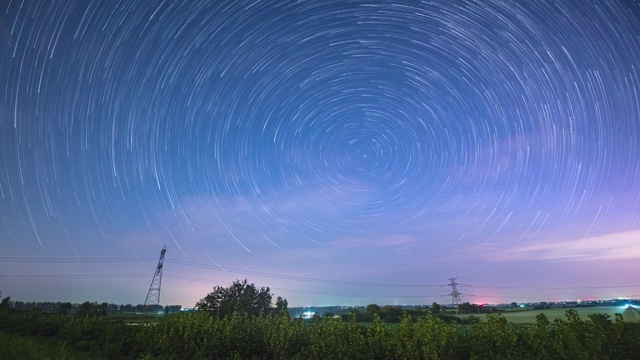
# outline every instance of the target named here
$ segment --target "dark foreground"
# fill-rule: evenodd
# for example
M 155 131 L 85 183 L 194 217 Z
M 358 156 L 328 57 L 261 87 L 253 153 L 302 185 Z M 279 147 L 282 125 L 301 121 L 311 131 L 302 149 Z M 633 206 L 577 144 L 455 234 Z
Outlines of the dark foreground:
M 171 315 L 149 324 L 133 326 L 120 322 L 114 322 L 105 317 L 90 317 L 74 318 L 31 311 L 12 311 L 0 313 L 0 359 L 88 359 L 386 359 L 635 359 L 640 352 L 640 324 L 626 323 L 618 316 L 612 320 L 608 315 L 594 314 L 583 320 L 574 310 L 568 310 L 565 320 L 550 322 L 543 316 L 538 316 L 536 325 L 517 325 L 510 323 L 501 315 L 488 315 L 485 320 L 468 325 L 445 324 L 441 319 L 429 315 L 412 318 L 406 315 L 399 324 L 385 324 L 376 317 L 372 323 L 363 324 L 334 318 L 321 318 L 308 322 L 281 314 L 254 318 L 239 313 L 224 319 L 214 319 L 203 313 Z

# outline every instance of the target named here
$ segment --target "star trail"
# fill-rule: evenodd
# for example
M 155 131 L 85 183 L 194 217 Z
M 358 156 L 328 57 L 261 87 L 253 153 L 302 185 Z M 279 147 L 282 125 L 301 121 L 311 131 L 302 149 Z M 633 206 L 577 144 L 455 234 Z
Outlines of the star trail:
M 241 278 L 277 289 L 293 304 L 429 303 L 447 292 L 437 287 L 455 275 L 480 298 L 498 301 L 630 296 L 640 292 L 634 281 L 640 250 L 640 4 L 636 1 L 446 1 L 149 1 L 11 1 L 0 4 L 0 290 L 14 298 L 135 303 L 143 300 L 161 247 L 167 245 L 166 279 L 162 289 L 166 301 L 191 306 L 214 285 Z

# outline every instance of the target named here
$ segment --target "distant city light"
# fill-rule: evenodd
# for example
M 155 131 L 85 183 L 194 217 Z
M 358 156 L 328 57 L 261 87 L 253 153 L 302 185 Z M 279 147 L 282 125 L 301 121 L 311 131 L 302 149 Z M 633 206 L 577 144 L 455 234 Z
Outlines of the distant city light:
M 311 319 L 315 314 L 315 312 L 311 311 L 306 311 L 302 313 L 302 318 L 305 319 Z
M 630 307 L 634 309 L 640 309 L 640 307 L 627 303 L 628 304 L 625 304 L 619 307 L 621 309 L 625 309 Z

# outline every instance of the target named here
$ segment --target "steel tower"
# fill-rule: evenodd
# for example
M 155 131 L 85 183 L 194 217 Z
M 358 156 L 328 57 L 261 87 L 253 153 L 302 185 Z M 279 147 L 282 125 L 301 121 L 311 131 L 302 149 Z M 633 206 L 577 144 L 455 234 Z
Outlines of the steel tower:
M 161 284 L 163 265 L 164 258 L 166 251 L 166 244 L 161 251 L 160 258 L 147 295 L 144 305 L 158 305 L 160 302 L 160 298 Z
M 461 293 L 459 292 L 457 286 L 459 285 L 455 280 L 458 278 L 449 278 L 450 282 L 447 286 L 451 287 L 451 292 L 449 295 L 451 298 L 451 305 L 453 306 L 457 306 L 461 304 L 462 303 L 461 296 L 460 298 Z

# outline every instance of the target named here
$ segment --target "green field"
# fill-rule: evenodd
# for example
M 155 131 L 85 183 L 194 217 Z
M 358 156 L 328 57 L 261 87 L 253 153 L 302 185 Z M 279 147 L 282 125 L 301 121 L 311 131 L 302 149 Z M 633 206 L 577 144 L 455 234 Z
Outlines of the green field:
M 119 314 L 109 314 L 108 317 L 111 321 L 122 322 L 130 325 L 134 325 L 154 323 L 160 319 L 165 315 L 133 314 Z
M 536 316 L 541 313 L 544 313 L 550 321 L 557 319 L 566 320 L 565 313 L 571 308 L 553 308 L 555 309 L 535 310 L 526 310 L 506 311 L 501 314 L 509 321 L 518 324 L 534 324 L 536 321 Z M 613 319 L 615 318 L 615 314 L 618 313 L 622 314 L 625 309 L 618 307 L 577 307 L 572 309 L 577 311 L 581 318 L 586 319 L 589 314 L 598 313 L 607 314 Z M 484 319 L 484 313 L 479 315 L 473 315 Z M 461 317 L 467 317 L 472 315 L 455 315 Z

